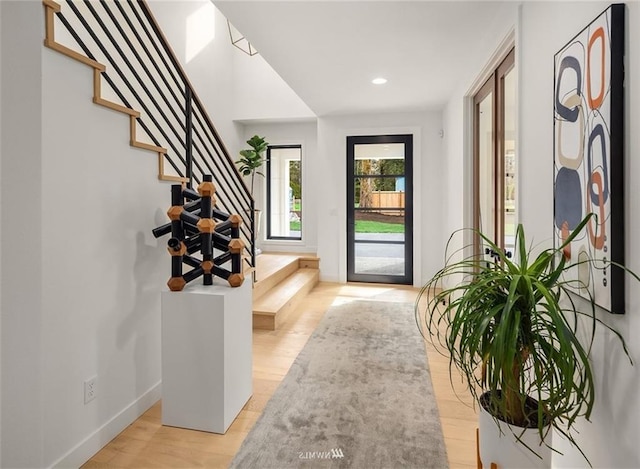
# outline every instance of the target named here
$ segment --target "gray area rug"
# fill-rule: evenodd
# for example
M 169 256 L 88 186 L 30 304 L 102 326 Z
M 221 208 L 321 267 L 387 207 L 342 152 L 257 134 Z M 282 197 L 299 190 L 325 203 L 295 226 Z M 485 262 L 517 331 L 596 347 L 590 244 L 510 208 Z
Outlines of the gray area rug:
M 447 459 L 437 408 L 426 361 L 425 348 L 414 318 L 412 304 L 369 301 L 357 301 L 330 308 L 295 361 L 236 455 L 230 467 L 242 469 L 255 468 L 447 468 Z

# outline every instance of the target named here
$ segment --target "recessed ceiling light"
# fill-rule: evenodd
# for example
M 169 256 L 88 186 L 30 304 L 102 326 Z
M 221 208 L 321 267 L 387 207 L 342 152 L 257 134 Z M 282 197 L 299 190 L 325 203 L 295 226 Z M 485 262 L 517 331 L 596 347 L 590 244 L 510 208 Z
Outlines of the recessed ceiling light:
M 374 84 L 379 85 L 387 83 L 387 79 L 380 77 L 373 79 L 372 82 Z

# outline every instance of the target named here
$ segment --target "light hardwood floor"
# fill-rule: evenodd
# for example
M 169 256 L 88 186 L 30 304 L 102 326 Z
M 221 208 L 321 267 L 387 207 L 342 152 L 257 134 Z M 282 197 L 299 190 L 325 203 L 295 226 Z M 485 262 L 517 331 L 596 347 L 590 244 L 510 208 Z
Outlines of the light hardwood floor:
M 254 331 L 253 349 L 254 371 L 254 394 L 225 435 L 221 435 L 161 426 L 161 402 L 157 403 L 85 464 L 83 468 L 154 468 L 158 467 L 187 468 L 195 467 L 226 468 L 273 393 L 327 309 L 333 304 L 360 299 L 405 302 L 414 302 L 418 291 L 412 288 L 383 285 L 319 283 L 288 317 L 283 327 L 276 331 Z M 476 467 L 475 432 L 477 418 L 474 410 L 468 403 L 468 397 L 461 402 L 452 391 L 448 368 L 448 360 L 427 346 L 428 359 L 434 390 L 438 404 L 450 467 L 464 469 Z M 459 391 L 461 397 L 465 395 L 463 391 Z

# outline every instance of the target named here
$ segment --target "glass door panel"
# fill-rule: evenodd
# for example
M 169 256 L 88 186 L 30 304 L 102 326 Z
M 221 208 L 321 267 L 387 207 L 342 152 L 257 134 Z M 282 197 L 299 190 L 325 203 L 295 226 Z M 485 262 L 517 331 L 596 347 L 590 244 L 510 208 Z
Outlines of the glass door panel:
M 406 228 L 405 221 L 405 213 L 404 209 L 378 209 L 374 210 L 357 210 L 355 213 L 355 240 L 360 241 L 371 241 L 388 240 L 400 242 L 405 242 L 405 232 Z
M 379 275 L 403 277 L 405 274 L 405 267 L 404 250 L 402 244 L 386 244 L 382 245 L 374 243 L 359 242 L 354 245 L 355 253 L 355 264 L 354 273 L 361 275 Z
M 516 202 L 516 166 L 515 143 L 516 102 L 515 79 L 515 71 L 512 67 L 504 76 L 503 81 L 504 103 L 504 135 L 503 140 L 504 180 L 504 236 L 503 245 L 507 253 L 513 253 L 515 245 L 515 234 L 517 225 Z
M 494 188 L 495 186 L 494 148 L 493 127 L 493 93 L 489 93 L 478 105 L 478 118 L 479 116 L 478 128 L 479 183 L 479 229 L 486 236 L 491 239 L 495 239 L 495 227 L 496 217 L 495 208 L 496 204 Z

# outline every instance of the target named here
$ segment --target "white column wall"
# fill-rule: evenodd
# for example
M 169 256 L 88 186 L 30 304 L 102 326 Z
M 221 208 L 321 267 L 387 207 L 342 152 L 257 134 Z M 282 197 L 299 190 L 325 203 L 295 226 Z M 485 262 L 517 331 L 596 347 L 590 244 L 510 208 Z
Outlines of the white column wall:
M 0 266 L 2 265 L 2 203 L 1 190 L 0 193 Z M 2 130 L 3 132 L 2 123 L 2 112 L 0 111 L 0 182 L 2 179 Z M 2 391 L 2 375 L 0 372 L 0 441 L 2 441 Z M 0 2 L 0 54 L 2 54 L 2 14 L 3 7 Z M 0 109 L 3 109 L 2 102 L 2 62 L 0 59 Z M 2 271 L 0 267 L 0 318 L 2 317 Z M 0 364 L 2 364 L 2 321 L 0 320 Z M 0 465 L 2 460 L 2 446 L 0 443 Z
M 41 269 L 42 247 L 41 243 L 42 217 L 41 131 L 43 123 L 40 118 L 42 94 L 40 89 L 43 15 L 39 2 L 2 2 L 2 21 L 0 32 L 2 39 L 2 143 L 1 154 L 2 246 L 2 305 L 1 330 L 2 362 L 0 368 L 2 388 L 2 441 L 2 467 L 41 467 L 44 462 L 42 451 L 45 439 L 42 424 L 43 397 L 42 360 L 42 293 L 43 279 Z

